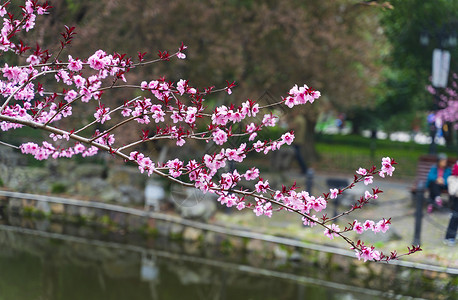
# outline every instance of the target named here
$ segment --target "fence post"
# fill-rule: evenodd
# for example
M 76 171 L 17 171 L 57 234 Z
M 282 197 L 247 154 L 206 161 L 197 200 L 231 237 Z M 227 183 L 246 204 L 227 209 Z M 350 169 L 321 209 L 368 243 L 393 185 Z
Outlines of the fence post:
M 413 244 L 416 245 L 420 245 L 421 229 L 423 213 L 424 194 L 425 186 L 424 188 L 424 183 L 423 181 L 419 181 L 416 188 L 415 192 L 416 200 L 416 205 L 415 222 L 414 237 Z
M 312 168 L 308 168 L 307 170 L 306 177 L 306 191 L 310 194 L 312 194 L 313 182 L 314 172 Z

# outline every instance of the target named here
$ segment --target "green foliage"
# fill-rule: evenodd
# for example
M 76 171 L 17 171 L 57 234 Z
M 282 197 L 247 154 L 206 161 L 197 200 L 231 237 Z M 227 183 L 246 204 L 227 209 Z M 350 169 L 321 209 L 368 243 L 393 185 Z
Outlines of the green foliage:
M 33 217 L 38 219 L 42 219 L 46 217 L 46 213 L 39 209 L 38 209 L 33 206 L 24 206 L 22 211 L 24 216 L 29 217 Z
M 379 160 L 383 157 L 388 156 L 393 158 L 399 163 L 396 167 L 396 178 L 403 178 L 410 179 L 414 177 L 416 171 L 418 159 L 421 155 L 428 153 L 429 145 L 421 145 L 410 142 L 396 142 L 388 140 L 374 140 L 355 135 L 320 135 L 317 139 L 316 147 L 321 159 L 314 164 L 315 169 L 324 171 L 329 170 L 346 173 L 355 171 L 355 166 L 368 167 L 373 165 L 380 166 Z M 439 145 L 437 151 L 446 153 L 451 157 L 457 157 L 456 152 Z
M 53 182 L 51 186 L 51 193 L 54 194 L 61 194 L 66 192 L 67 188 L 68 187 L 64 184 L 60 182 Z
M 113 222 L 108 215 L 104 215 L 100 217 L 99 220 L 100 223 L 105 226 L 109 226 L 113 224 Z
M 441 34 L 450 33 L 458 27 L 458 1 L 440 0 L 425 0 L 421 1 L 411 0 L 394 0 L 389 2 L 394 6 L 394 10 L 384 10 L 381 21 L 386 36 L 391 45 L 391 50 L 385 61 L 386 68 L 383 73 L 385 79 L 377 91 L 376 108 L 369 114 L 383 121 L 394 118 L 399 119 L 401 115 L 414 115 L 415 111 L 433 109 L 433 97 L 426 92 L 425 88 L 429 83 L 432 66 L 432 53 L 434 48 L 440 48 Z M 458 46 L 453 48 L 449 48 L 452 57 L 450 70 L 457 69 L 458 65 L 454 58 L 458 57 Z M 421 46 L 420 41 L 420 35 L 425 32 L 429 33 L 430 41 L 428 46 Z

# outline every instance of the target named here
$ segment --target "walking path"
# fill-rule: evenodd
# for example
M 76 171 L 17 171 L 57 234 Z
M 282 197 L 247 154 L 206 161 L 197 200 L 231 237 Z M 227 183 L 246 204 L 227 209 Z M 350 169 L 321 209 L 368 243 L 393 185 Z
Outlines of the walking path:
M 413 245 L 415 222 L 415 206 L 410 193 L 411 183 L 398 181 L 394 177 L 385 180 L 377 179 L 372 187 L 377 186 L 384 191 L 374 203 L 367 206 L 362 210 L 354 212 L 349 216 L 342 217 L 338 222 L 343 228 L 348 222 L 352 222 L 355 218 L 363 222 L 367 219 L 371 219 L 377 222 L 383 218 L 391 218 L 391 225 L 389 230 L 386 234 L 367 232 L 357 237 L 357 233 L 349 236 L 375 245 L 386 254 L 396 249 L 398 253 L 406 253 L 407 247 Z M 310 228 L 302 226 L 299 215 L 283 212 L 274 213 L 271 219 L 264 217 L 257 217 L 249 210 L 241 213 L 232 212 L 228 214 L 220 211 L 216 216 L 216 222 L 222 224 L 246 227 L 256 231 L 294 238 L 311 243 L 348 249 L 348 244 L 342 240 L 329 240 L 323 233 L 323 229 L 318 227 Z M 420 244 L 423 251 L 401 259 L 413 262 L 458 269 L 458 245 L 448 246 L 443 243 L 446 230 L 450 217 L 450 212 L 445 209 L 428 214 L 424 211 L 422 225 Z M 330 190 L 325 181 L 332 176 L 318 173 L 314 175 L 312 194 L 319 195 Z M 367 188 L 363 183 L 353 188 L 351 197 L 359 198 Z M 349 200 L 344 200 L 339 208 L 340 212 L 351 204 Z M 330 202 L 327 215 L 333 214 L 333 206 Z M 337 176 L 337 178 L 352 180 L 352 176 Z M 305 177 L 299 177 L 303 182 L 305 187 Z

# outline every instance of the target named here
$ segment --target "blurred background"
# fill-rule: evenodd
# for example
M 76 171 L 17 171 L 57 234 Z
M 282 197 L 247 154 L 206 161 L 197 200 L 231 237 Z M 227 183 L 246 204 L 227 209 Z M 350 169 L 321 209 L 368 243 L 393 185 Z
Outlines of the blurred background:
M 21 39 L 38 42 L 42 48 L 59 49 L 58 38 L 65 25 L 76 26 L 77 35 L 64 55 L 85 58 L 101 48 L 108 52 L 125 53 L 135 59 L 138 52 L 147 52 L 146 58 L 155 58 L 158 50 L 174 53 L 182 43 L 188 46 L 186 59 L 154 64 L 134 70 L 126 75 L 133 82 L 149 81 L 163 76 L 172 82 L 188 78 L 191 84 L 202 89 L 209 86 L 226 87 L 226 81 L 238 83 L 231 96 L 221 92 L 207 96 L 206 103 L 210 108 L 253 99 L 263 105 L 280 101 L 294 84 L 306 84 L 321 92 L 322 97 L 313 104 L 294 108 L 306 119 L 299 131 L 306 140 L 301 150 L 308 166 L 315 171 L 315 177 L 299 177 L 301 182 L 313 182 L 315 194 L 329 191 L 328 177 L 352 177 L 356 169 L 379 164 L 381 157 L 390 156 L 398 162 L 394 178 L 382 187 L 385 192 L 379 205 L 370 206 L 362 217 L 374 219 L 389 212 L 397 223 L 387 235 L 368 238 L 379 247 L 392 249 L 410 244 L 413 236 L 414 204 L 410 194 L 420 156 L 442 152 L 458 158 L 457 111 L 458 53 L 457 39 L 458 17 L 458 0 L 395 0 L 389 1 L 321 0 L 205 0 L 199 1 L 177 0 L 62 0 L 50 2 L 53 7 L 51 15 L 39 19 L 39 26 Z M 401 272 L 397 265 L 357 264 L 351 255 L 317 247 L 329 243 L 321 231 L 305 230 L 299 219 L 291 215 L 259 219 L 250 211 L 234 214 L 202 195 L 139 173 L 136 167 L 102 154 L 92 158 L 42 162 L 1 146 L 0 151 L 0 187 L 5 190 L 89 200 L 146 211 L 148 202 L 162 201 L 161 212 L 220 225 L 289 237 L 303 242 L 303 246 L 278 244 L 273 246 L 247 236 L 222 236 L 208 230 L 152 218 L 132 219 L 120 213 L 95 211 L 92 206 L 75 208 L 52 200 L 47 206 L 31 198 L 16 199 L 8 193 L 1 196 L 8 201 L 8 210 L 0 205 L 0 269 L 6 271 L 0 281 L 1 290 L 11 299 L 60 299 L 122 299 L 134 295 L 147 299 L 228 299 L 239 297 L 250 299 L 302 299 L 307 295 L 314 299 L 400 299 L 404 296 L 434 299 L 452 299 L 456 294 L 457 254 L 441 243 L 450 211 L 439 212 L 429 219 L 423 239 L 430 249 L 413 259 L 429 265 L 421 270 L 406 264 Z M 261 156 L 251 155 L 239 169 L 243 171 L 255 165 L 272 177 L 272 184 L 292 183 L 301 170 L 290 148 L 282 152 Z M 189 141 L 183 148 L 153 143 L 142 146 L 152 159 L 194 158 L 213 149 Z M 261 132 L 260 138 L 277 138 L 291 127 L 293 110 L 280 108 L 275 111 L 281 118 L 278 126 Z M 15 145 L 43 136 L 36 130 L 25 128 L 0 134 L 0 140 Z M 142 94 L 126 89 L 107 92 L 104 97 L 120 104 Z M 17 57 L 6 54 L 0 57 L 0 65 L 21 63 Z M 87 122 L 83 108 L 75 107 L 73 122 Z M 303 256 L 308 258 L 304 265 L 295 264 Z M 148 191 L 163 198 L 149 199 Z
M 450 52 L 450 60 L 447 87 L 456 90 L 457 54 L 458 1 L 435 0 L 373 1 L 338 0 L 334 1 L 257 1 L 253 0 L 201 1 L 176 0 L 172 1 L 63 0 L 53 2 L 53 13 L 40 21 L 40 26 L 24 39 L 37 40 L 43 48 L 57 49 L 56 39 L 65 25 L 77 27 L 77 35 L 68 53 L 74 56 L 87 57 L 100 48 L 136 57 L 138 50 L 154 57 L 158 50 L 176 51 L 182 40 L 188 47 L 186 60 L 151 65 L 130 73 L 130 80 L 139 81 L 164 76 L 169 80 L 190 79 L 190 84 L 203 88 L 211 85 L 226 86 L 226 80 L 237 82 L 233 95 L 217 94 L 206 99 L 209 106 L 240 102 L 250 98 L 263 104 L 279 100 L 295 84 L 306 84 L 320 91 L 323 95 L 316 104 L 307 106 L 303 111 L 306 119 L 306 142 L 303 151 L 308 164 L 316 169 L 349 171 L 360 165 L 371 164 L 382 155 L 395 157 L 401 164 L 398 175 L 408 177 L 414 176 L 416 162 L 419 155 L 437 151 L 437 147 L 431 148 L 432 136 L 436 137 L 435 143 L 446 148 L 438 148 L 456 157 L 457 144 L 453 118 L 449 120 L 434 120 L 435 112 L 445 107 L 438 95 L 446 93 L 444 88 L 438 88 L 435 96 L 428 91 L 432 78 L 432 56 L 434 48 Z M 121 102 L 132 97 L 132 91 L 124 90 L 112 94 L 113 100 Z M 3 139 L 16 143 L 21 140 L 21 133 L 1 133 Z M 276 138 L 284 129 L 274 129 L 264 135 Z M 344 154 L 347 159 L 341 160 L 335 158 Z M 14 58 L 4 56 L 2 60 L 8 61 Z M 291 114 L 288 109 L 279 114 Z

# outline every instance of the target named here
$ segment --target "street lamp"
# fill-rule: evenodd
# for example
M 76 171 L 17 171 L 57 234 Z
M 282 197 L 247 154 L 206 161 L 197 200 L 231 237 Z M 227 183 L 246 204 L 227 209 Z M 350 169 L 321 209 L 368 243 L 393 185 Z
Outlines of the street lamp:
M 444 48 L 454 48 L 457 44 L 457 34 L 456 29 L 458 21 L 454 21 L 445 24 L 438 30 L 429 31 L 425 30 L 421 31 L 420 36 L 420 44 L 423 46 L 428 46 L 431 39 L 435 37 L 439 43 L 439 48 L 434 49 L 432 61 L 432 85 L 436 88 L 436 93 L 434 98 L 433 115 L 437 111 L 439 102 L 439 96 L 438 89 L 447 87 L 448 76 L 451 56 L 449 51 Z M 436 147 L 435 138 L 437 131 L 436 122 L 428 118 L 428 122 L 430 125 L 431 143 L 429 151 L 430 154 L 436 154 Z

